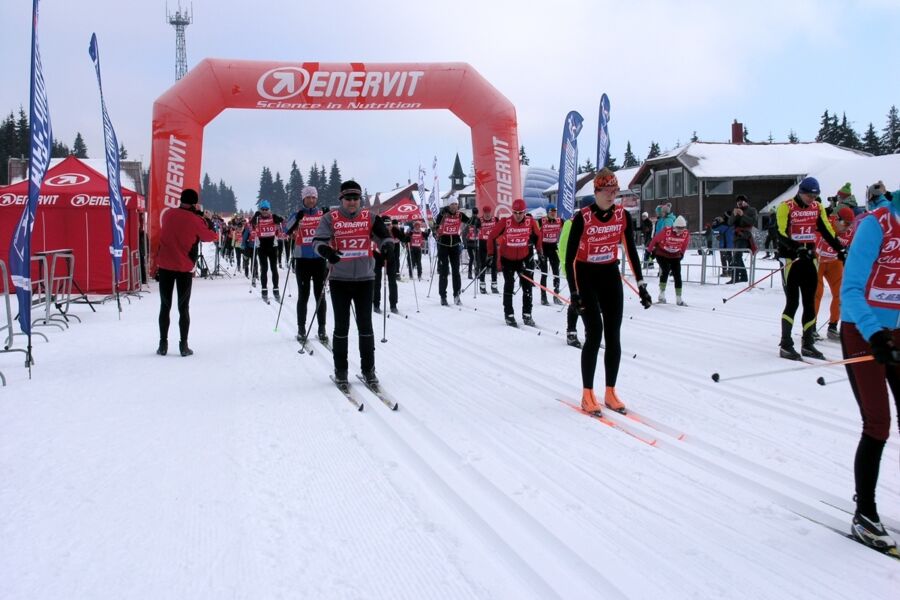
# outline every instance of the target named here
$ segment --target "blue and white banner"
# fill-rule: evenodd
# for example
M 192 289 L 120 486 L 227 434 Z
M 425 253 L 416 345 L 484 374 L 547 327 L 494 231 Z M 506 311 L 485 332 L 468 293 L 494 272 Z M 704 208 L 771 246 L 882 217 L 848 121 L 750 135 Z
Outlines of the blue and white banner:
M 429 204 L 433 219 L 436 219 L 441 210 L 439 190 L 439 180 L 437 172 L 437 157 L 435 154 L 433 161 L 433 186 L 429 198 Z M 429 248 L 433 255 L 436 255 L 437 249 L 435 236 L 429 236 Z
M 38 43 L 37 30 L 39 11 L 39 0 L 33 0 L 32 47 L 31 81 L 30 86 L 30 152 L 28 201 L 14 233 L 9 253 L 10 271 L 16 290 L 19 308 L 19 321 L 22 332 L 30 336 L 31 330 L 31 302 L 32 298 L 31 275 L 31 239 L 41 186 L 49 165 L 52 141 L 52 131 L 45 85 L 42 70 Z
M 582 128 L 584 118 L 576 111 L 570 111 L 566 117 L 564 125 L 561 147 L 557 202 L 557 208 L 560 219 L 564 221 L 570 219 L 574 214 L 578 158 L 577 143 L 576 139 Z
M 426 173 L 424 168 L 419 164 L 418 173 L 419 206 L 421 213 L 421 220 L 427 225 L 428 221 L 427 216 L 427 212 L 425 207 L 426 203 L 424 178 Z M 432 217 L 434 218 L 437 216 L 433 214 Z
M 99 51 L 95 32 L 90 39 L 89 54 L 95 67 L 100 95 L 104 133 L 106 162 L 112 226 L 112 244 L 110 248 L 114 270 L 114 291 L 118 288 L 125 233 L 126 215 L 121 192 L 119 153 L 119 144 L 105 105 L 102 88 Z
M 608 124 L 610 116 L 610 102 L 608 96 L 604 93 L 601 98 L 599 113 L 598 140 L 596 162 L 596 167 L 598 171 L 607 165 L 609 154 L 610 141 L 608 133 Z

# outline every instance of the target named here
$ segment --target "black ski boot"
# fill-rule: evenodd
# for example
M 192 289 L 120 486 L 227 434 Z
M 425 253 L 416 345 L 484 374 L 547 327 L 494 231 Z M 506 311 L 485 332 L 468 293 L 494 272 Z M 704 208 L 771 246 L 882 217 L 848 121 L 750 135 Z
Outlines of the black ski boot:
M 462 304 L 460 296 L 457 294 L 458 295 L 454 295 L 454 304 L 458 306 L 461 306 Z
M 563 303 L 558 296 L 554 295 L 553 298 L 553 303 L 557 305 L 562 305 Z M 556 294 L 559 294 L 559 290 L 556 290 Z
M 261 297 L 263 301 L 267 303 L 269 302 L 267 289 L 262 289 L 261 293 Z
M 318 338 L 321 342 L 326 343 L 327 343 L 329 338 L 328 338 L 325 327 L 323 326 L 322 326 L 318 328 Z
M 541 300 L 541 304 L 544 306 L 549 306 L 550 304 L 546 295 L 547 294 L 542 294 Z
M 393 314 L 399 314 L 399 311 L 397 307 L 396 306 L 392 306 L 389 311 Z
M 168 344 L 167 340 L 160 340 L 156 353 L 161 356 L 166 356 L 168 348 Z
M 827 335 L 828 339 L 833 340 L 840 341 L 841 337 L 837 327 L 837 322 L 829 323 L 827 330 Z
M 441 305 L 444 306 L 449 306 L 449 304 L 446 298 L 446 296 L 442 296 L 441 299 Z
M 190 349 L 186 340 L 179 342 L 179 349 L 181 357 L 185 357 L 193 355 L 193 350 Z
M 379 381 L 376 374 L 374 367 L 373 369 L 363 372 L 363 377 L 367 386 L 377 388 Z
M 336 369 L 334 373 L 334 379 L 336 384 L 340 386 L 345 386 L 349 385 L 347 374 L 347 370 L 340 370 Z
M 780 344 L 780 357 L 786 359 L 799 361 L 803 359 L 800 354 L 796 352 L 791 334 L 792 332 L 792 323 L 783 318 L 782 317 L 781 324 L 782 332 Z
M 373 312 L 375 312 L 377 314 L 382 314 L 382 309 L 381 311 L 380 305 L 376 304 L 374 305 L 373 306 Z
M 582 346 L 577 336 L 577 332 L 573 331 L 567 332 L 566 341 L 567 345 L 577 348 L 581 348 Z
M 518 327 L 516 320 L 514 316 L 515 315 L 506 315 L 505 319 L 505 323 L 509 326 L 514 327 Z
M 303 332 L 301 332 L 297 334 L 296 339 L 301 344 L 305 343 L 307 339 Z
M 499 294 L 500 293 L 496 282 L 492 282 L 491 285 L 491 293 L 495 294 Z
M 882 552 L 886 552 L 896 548 L 896 543 L 887 532 L 882 524 L 877 517 L 874 520 L 865 516 L 857 510 L 852 520 L 851 531 L 853 538 L 865 545 Z
M 276 302 L 280 302 L 281 298 L 280 296 L 280 292 L 278 288 L 274 288 L 273 291 L 273 296 Z
M 487 294 L 487 290 L 486 285 L 483 281 L 479 285 L 479 292 L 482 294 Z
M 814 327 L 811 327 L 803 333 L 803 338 L 801 350 L 802 356 L 813 358 L 820 360 L 826 360 L 826 357 L 815 347 L 813 335 L 815 331 Z
M 523 314 L 522 318 L 523 320 L 523 324 L 527 326 L 531 326 L 534 327 L 536 326 L 535 322 L 530 314 Z

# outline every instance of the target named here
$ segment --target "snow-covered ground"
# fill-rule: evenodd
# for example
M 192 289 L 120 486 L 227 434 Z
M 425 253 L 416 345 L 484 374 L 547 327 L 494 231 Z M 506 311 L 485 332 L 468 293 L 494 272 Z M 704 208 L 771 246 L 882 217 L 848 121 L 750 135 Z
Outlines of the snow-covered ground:
M 150 598 L 605 598 L 890 599 L 900 590 L 900 564 L 837 534 L 826 526 L 848 530 L 853 487 L 852 462 L 861 422 L 847 382 L 816 384 L 845 377 L 842 367 L 832 367 L 726 382 L 728 376 L 793 366 L 776 356 L 782 293 L 778 287 L 750 292 L 722 305 L 736 287 L 687 285 L 687 308 L 659 304 L 645 311 L 627 290 L 619 394 L 643 422 L 612 414 L 620 430 L 581 415 L 556 400 L 580 397 L 579 352 L 564 343 L 564 311 L 535 304 L 536 328 L 511 329 L 502 323 L 501 296 L 464 294 L 464 308 L 442 308 L 427 281 L 414 285 L 401 282 L 401 316 L 387 319 L 386 343 L 377 343 L 376 362 L 385 389 L 401 403 L 394 414 L 356 383 L 366 409 L 358 414 L 329 380 L 331 356 L 318 344 L 313 355 L 297 354 L 294 279 L 276 332 L 277 304 L 265 305 L 242 277 L 194 282 L 190 358 L 156 356 L 157 290 L 126 305 L 120 321 L 113 304 L 72 308 L 85 322 L 35 340 L 36 364 L 30 382 L 20 354 L 0 354 L 9 385 L 0 392 L 0 599 Z M 877 497 L 884 522 L 900 531 L 900 481 L 897 438 L 889 440 Z M 841 354 L 836 342 L 819 344 L 830 358 Z M 351 366 L 358 368 L 355 336 L 351 341 Z M 381 317 L 375 314 L 377 339 L 383 336 Z M 177 316 L 173 310 L 172 341 L 177 340 Z M 596 387 L 602 390 L 602 357 Z

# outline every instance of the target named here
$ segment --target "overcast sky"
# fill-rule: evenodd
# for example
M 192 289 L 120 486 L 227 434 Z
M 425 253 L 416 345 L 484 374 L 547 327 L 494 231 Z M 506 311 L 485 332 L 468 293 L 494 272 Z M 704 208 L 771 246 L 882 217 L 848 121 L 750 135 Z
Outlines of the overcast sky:
M 604 91 L 611 98 L 611 151 L 621 163 L 627 140 L 640 159 L 655 140 L 664 150 L 688 141 L 694 130 L 703 141 L 728 141 L 733 118 L 746 124 L 751 139 L 785 141 L 792 127 L 804 142 L 814 139 L 823 110 L 845 112 L 861 134 L 871 120 L 879 130 L 891 105 L 900 103 L 900 53 L 895 42 L 900 0 L 757 0 L 745 2 L 643 0 L 621 1 L 556 0 L 540 2 L 488 0 L 349 2 L 194 0 L 194 23 L 187 28 L 188 68 L 205 57 L 318 62 L 468 62 L 516 105 L 520 141 L 536 167 L 558 166 L 562 122 L 570 109 L 585 116 L 578 161 L 595 157 L 598 102 Z M 249 208 L 255 200 L 260 172 L 264 164 L 285 177 L 294 159 L 305 177 L 311 164 L 338 160 L 344 179 L 354 177 L 372 193 L 416 177 L 416 169 L 437 154 L 443 191 L 457 151 L 467 172 L 473 156 L 468 128 L 447 111 L 324 112 L 248 111 L 228 110 L 206 127 L 202 170 L 233 185 L 241 208 Z M 132 158 L 149 162 L 152 102 L 174 83 L 175 31 L 166 21 L 165 0 L 42 0 L 39 38 L 55 138 L 71 145 L 77 131 L 84 135 L 91 157 L 102 157 L 102 127 L 96 83 L 87 48 L 92 31 L 98 33 L 106 103 L 118 136 Z M 0 91 L 0 111 L 28 106 L 31 2 L 4 0 L 0 12 L 5 31 L 0 39 L 5 75 Z

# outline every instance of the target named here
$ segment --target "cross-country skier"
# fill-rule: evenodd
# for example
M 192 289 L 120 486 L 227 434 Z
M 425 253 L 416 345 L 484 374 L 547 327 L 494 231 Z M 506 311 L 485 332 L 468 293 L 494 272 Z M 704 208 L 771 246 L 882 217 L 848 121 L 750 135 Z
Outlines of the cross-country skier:
M 421 282 L 422 274 L 422 262 L 421 262 L 423 246 L 425 245 L 427 230 L 423 228 L 421 220 L 415 220 L 412 226 L 412 229 L 408 236 L 408 243 L 407 264 L 409 271 L 410 278 L 413 279 L 413 270 L 415 267 L 417 279 Z
M 348 180 L 341 183 L 340 196 L 340 206 L 322 216 L 314 238 L 314 249 L 332 264 L 329 281 L 335 323 L 333 334 L 333 354 L 336 382 L 345 385 L 347 381 L 348 365 L 348 339 L 351 303 L 354 307 L 358 332 L 362 374 L 368 384 L 376 385 L 378 381 L 375 371 L 372 313 L 374 266 L 372 239 L 383 253 L 391 250 L 388 246 L 394 243 L 382 220 L 376 218 L 368 209 L 360 209 L 362 189 L 356 181 Z
M 559 261 L 558 245 L 561 231 L 562 223 L 557 216 L 557 209 L 555 205 L 549 204 L 546 209 L 548 215 L 540 219 L 539 223 L 541 234 L 541 243 L 542 251 L 540 263 L 541 276 L 540 283 L 546 288 L 548 280 L 548 266 L 552 269 L 553 277 L 553 289 L 556 294 L 560 293 Z M 541 289 L 541 305 L 549 305 L 546 290 Z M 561 300 L 554 295 L 553 300 L 554 304 L 562 304 Z
M 314 186 L 306 186 L 301 190 L 302 206 L 285 224 L 288 235 L 293 234 L 295 241 L 293 253 L 294 268 L 299 290 L 296 308 L 298 329 L 297 340 L 305 343 L 307 307 L 309 302 L 311 283 L 312 287 L 314 305 L 322 295 L 327 272 L 325 260 L 313 249 L 313 240 L 323 213 L 318 206 L 318 192 Z M 318 339 L 326 342 L 328 338 L 326 330 L 327 304 L 324 298 L 319 303 L 316 315 L 318 328 Z
M 462 247 L 462 225 L 469 223 L 469 216 L 459 211 L 457 196 L 451 196 L 435 220 L 438 251 L 439 293 L 442 305 L 448 306 L 447 296 L 448 278 L 452 274 L 452 284 L 454 304 L 462 304 L 459 297 L 461 286 L 461 279 L 459 270 L 460 254 Z
M 390 304 L 390 311 L 395 314 L 399 312 L 397 306 L 398 299 L 397 276 L 398 271 L 395 267 L 396 259 L 395 247 L 399 247 L 399 243 L 403 241 L 399 227 L 392 227 L 390 217 L 383 217 L 382 221 L 395 243 L 387 254 L 381 253 L 378 249 L 374 249 L 375 264 L 374 268 L 373 303 L 373 309 L 375 313 L 382 314 L 381 302 L 382 296 L 382 277 L 385 271 L 387 272 L 388 296 Z
M 838 254 L 819 234 L 816 245 L 816 252 L 818 256 L 817 283 L 814 306 L 815 314 L 818 315 L 826 281 L 831 292 L 832 298 L 830 305 L 829 320 L 827 331 L 828 339 L 839 340 L 838 322 L 840 318 L 840 288 L 842 283 L 844 264 L 839 258 Z M 849 248 L 852 238 L 855 215 L 852 208 L 846 206 L 839 209 L 838 214 L 829 216 L 829 220 L 836 233 L 837 239 L 845 248 Z
M 841 294 L 841 339 L 844 359 L 871 354 L 875 360 L 846 365 L 849 380 L 862 416 L 863 430 L 854 461 L 856 496 L 856 511 L 852 521 L 852 535 L 861 542 L 882 551 L 896 548 L 896 543 L 885 530 L 880 521 L 875 500 L 875 493 L 882 453 L 891 428 L 891 413 L 888 395 L 888 385 L 896 406 L 900 408 L 900 285 L 900 191 L 894 193 L 890 206 L 881 207 L 858 222 L 846 263 Z
M 497 282 L 497 272 L 496 263 L 493 257 L 488 255 L 488 240 L 494 227 L 499 220 L 491 215 L 492 210 L 490 206 L 486 205 L 481 210 L 481 215 L 479 221 L 479 236 L 478 259 L 479 283 L 479 291 L 483 294 L 487 293 L 485 278 L 485 271 L 490 271 L 491 281 L 491 292 L 495 294 L 499 293 Z
M 503 304 L 506 323 L 511 326 L 517 326 L 512 300 L 515 283 L 520 280 L 523 303 L 522 308 L 522 317 L 524 325 L 535 326 L 532 316 L 532 284 L 518 275 L 523 274 L 533 279 L 534 258 L 533 251 L 536 246 L 539 256 L 543 255 L 538 241 L 540 237 L 540 230 L 532 215 L 526 215 L 526 205 L 523 199 L 516 199 L 512 204 L 512 216 L 501 220 L 492 230 L 488 243 L 488 252 L 498 260 L 504 277 Z
M 682 215 L 675 219 L 672 227 L 666 227 L 653 238 L 647 248 L 656 259 L 660 267 L 659 290 L 658 304 L 666 304 L 665 291 L 669 274 L 671 273 L 674 281 L 676 296 L 676 304 L 680 306 L 687 306 L 682 298 L 681 261 L 690 243 L 690 234 L 687 229 L 686 219 Z
M 284 219 L 279 215 L 272 213 L 270 204 L 268 200 L 263 200 L 259 203 L 258 210 L 250 220 L 251 226 L 257 237 L 259 244 L 256 250 L 260 281 L 262 298 L 267 301 L 268 293 L 267 267 L 271 268 L 272 274 L 273 294 L 276 301 L 280 300 L 277 248 L 277 237 Z
M 641 304 L 647 309 L 653 304 L 642 277 L 639 257 L 634 240 L 631 218 L 621 205 L 616 205 L 614 201 L 620 187 L 615 174 L 607 168 L 603 168 L 594 178 L 595 202 L 576 213 L 573 217 L 566 248 L 566 274 L 571 294 L 571 301 L 583 318 L 585 329 L 585 340 L 581 355 L 581 370 L 583 387 L 582 410 L 598 413 L 601 409 L 593 389 L 597 357 L 604 334 L 606 342 L 604 351 L 605 385 L 604 401 L 607 407 L 623 413 L 625 408 L 615 389 L 621 355 L 620 332 L 623 310 L 623 294 L 621 276 L 619 270 L 619 246 L 624 243 L 626 255 L 638 285 Z

